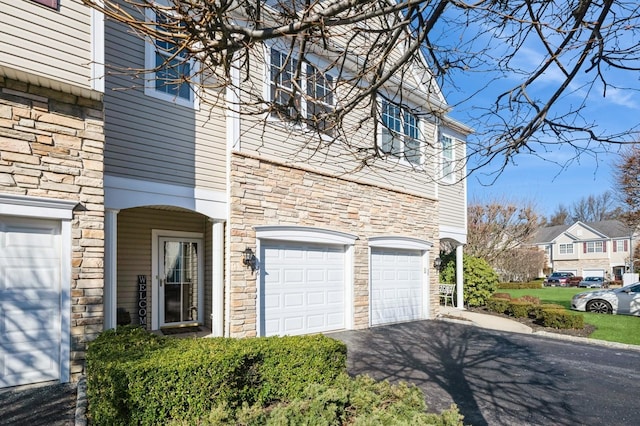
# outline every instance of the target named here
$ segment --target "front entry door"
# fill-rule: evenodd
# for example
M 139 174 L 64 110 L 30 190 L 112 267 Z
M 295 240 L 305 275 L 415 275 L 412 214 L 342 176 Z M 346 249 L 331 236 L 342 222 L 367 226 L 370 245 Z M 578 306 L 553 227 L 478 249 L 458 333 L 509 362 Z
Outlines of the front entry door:
M 202 270 L 202 253 L 203 247 L 202 240 L 198 239 L 160 237 L 159 242 L 160 267 L 159 286 L 159 304 L 158 308 L 160 326 L 170 326 L 186 324 L 202 323 L 203 312 L 202 299 L 203 295 L 202 288 L 203 277 Z

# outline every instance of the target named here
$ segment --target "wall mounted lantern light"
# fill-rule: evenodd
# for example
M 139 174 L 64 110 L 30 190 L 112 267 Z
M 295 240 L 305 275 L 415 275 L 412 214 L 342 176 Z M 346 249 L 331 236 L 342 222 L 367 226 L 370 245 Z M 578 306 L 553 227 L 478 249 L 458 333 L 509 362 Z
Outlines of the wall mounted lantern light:
M 440 271 L 442 266 L 442 260 L 438 257 L 436 257 L 433 265 L 436 270 Z
M 252 273 L 255 272 L 257 259 L 252 250 L 252 249 L 247 247 L 243 252 L 243 264 L 251 268 Z

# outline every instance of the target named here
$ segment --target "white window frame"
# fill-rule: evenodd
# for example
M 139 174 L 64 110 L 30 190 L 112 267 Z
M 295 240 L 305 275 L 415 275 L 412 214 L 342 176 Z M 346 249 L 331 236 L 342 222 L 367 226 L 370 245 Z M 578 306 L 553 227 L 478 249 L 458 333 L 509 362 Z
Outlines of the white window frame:
M 441 160 L 441 169 L 440 169 L 442 181 L 449 183 L 454 183 L 456 179 L 455 164 L 456 159 L 455 156 L 455 151 L 456 139 L 452 136 L 446 133 L 440 132 L 439 139 L 441 150 L 440 156 Z M 448 141 L 449 147 L 445 147 L 445 141 Z
M 424 139 L 422 125 L 422 121 L 413 113 L 406 108 L 384 99 L 380 99 L 380 123 L 379 146 L 382 152 L 389 158 L 396 159 L 402 163 L 412 166 L 421 166 L 424 162 Z M 412 149 L 417 150 L 416 161 L 411 161 L 410 157 L 405 154 Z M 417 143 L 417 147 L 407 149 L 407 144 L 408 140 Z M 389 107 L 398 112 L 398 116 L 388 114 Z M 389 142 L 391 143 L 391 147 L 385 147 Z M 391 125 L 391 120 L 398 125 Z M 389 117 L 389 123 L 384 117 Z M 396 142 L 401 144 L 396 147 Z
M 332 110 L 336 109 L 336 76 L 330 72 L 321 73 L 318 60 L 316 63 L 304 62 L 301 68 L 302 70 L 300 77 L 299 85 L 301 90 L 296 96 L 299 107 L 300 114 L 305 120 L 309 120 L 308 113 L 308 104 L 313 103 L 323 105 Z M 320 102 L 308 102 L 306 98 L 309 94 L 308 87 L 309 82 L 308 75 L 308 67 L 313 67 L 319 74 L 320 72 L 325 80 L 331 80 L 333 85 L 330 89 L 332 103 Z M 272 85 L 292 94 L 294 90 L 288 91 L 289 88 L 273 81 L 271 77 L 272 59 L 271 61 L 273 51 L 286 56 L 290 50 L 274 44 L 269 45 L 265 44 L 265 65 L 264 74 L 265 82 L 263 94 L 264 98 L 274 103 L 272 92 Z M 295 122 L 281 119 L 277 113 L 271 113 L 268 117 L 269 121 L 285 123 L 289 124 L 298 129 L 308 131 L 316 131 L 328 137 L 333 137 L 335 130 L 325 131 L 320 127 L 311 126 L 304 122 Z M 296 57 L 289 61 L 298 61 Z M 289 63 L 292 67 L 294 62 Z
M 604 249 L 603 248 L 604 246 L 603 241 L 591 241 L 587 242 L 587 248 L 586 252 L 589 253 L 604 253 Z
M 559 243 L 559 254 L 574 254 L 574 247 L 573 243 L 569 243 L 563 244 L 565 243 L 561 243 L 560 245 Z
M 617 240 L 615 241 L 616 247 L 615 246 L 616 252 L 626 252 L 625 244 L 626 240 Z
M 151 71 L 156 68 L 156 53 L 167 56 L 158 49 L 155 40 L 148 38 L 145 41 L 145 69 L 150 71 L 145 73 L 144 90 L 145 95 L 182 106 L 194 109 L 199 109 L 199 104 L 197 90 L 190 82 L 189 87 L 189 98 L 182 97 L 177 94 L 172 94 L 156 89 L 156 83 L 158 79 L 157 72 Z M 196 82 L 199 69 L 199 63 L 193 59 L 188 61 L 190 68 L 191 80 Z M 145 8 L 145 17 L 148 22 L 156 22 L 156 12 L 151 8 Z

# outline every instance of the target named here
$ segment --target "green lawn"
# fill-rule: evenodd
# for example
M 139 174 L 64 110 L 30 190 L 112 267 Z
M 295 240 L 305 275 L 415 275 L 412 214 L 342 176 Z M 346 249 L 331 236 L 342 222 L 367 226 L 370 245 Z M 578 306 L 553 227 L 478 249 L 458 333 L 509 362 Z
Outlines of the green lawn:
M 588 337 L 596 339 L 629 344 L 640 345 L 640 317 L 621 315 L 609 315 L 589 313 L 583 313 L 585 322 L 595 326 L 596 330 Z M 551 287 L 536 289 L 501 289 L 497 291 L 503 293 L 509 293 L 513 298 L 525 295 L 530 295 L 540 298 L 542 303 L 552 303 L 561 305 L 570 310 L 571 300 L 572 296 L 580 292 L 589 291 L 588 289 Z

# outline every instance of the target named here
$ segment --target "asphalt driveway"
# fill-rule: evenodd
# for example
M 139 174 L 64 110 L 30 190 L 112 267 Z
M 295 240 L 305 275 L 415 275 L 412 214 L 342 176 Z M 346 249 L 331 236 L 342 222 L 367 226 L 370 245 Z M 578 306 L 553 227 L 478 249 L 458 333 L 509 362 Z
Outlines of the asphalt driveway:
M 637 367 L 640 363 L 640 352 L 550 339 L 537 336 L 488 330 L 472 326 L 441 321 L 420 321 L 356 331 L 337 332 L 329 335 L 345 342 L 348 347 L 348 367 L 351 374 L 367 374 L 379 380 L 404 381 L 412 383 L 423 389 L 429 410 L 438 412 L 455 403 L 465 417 L 464 423 L 476 426 L 491 425 L 638 425 L 637 400 L 640 378 Z

